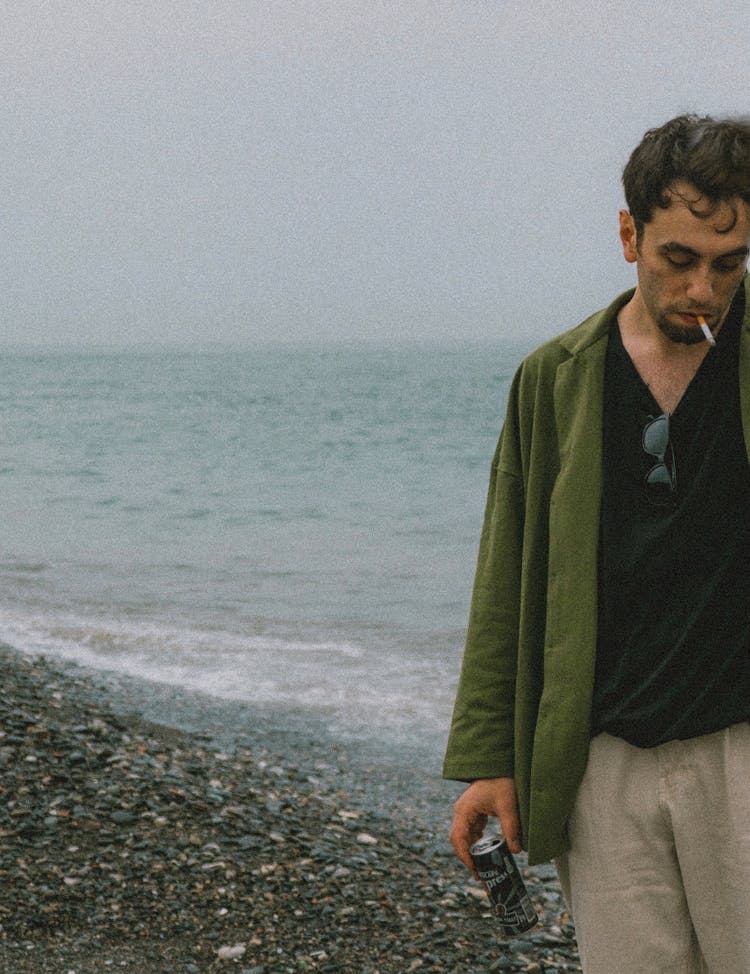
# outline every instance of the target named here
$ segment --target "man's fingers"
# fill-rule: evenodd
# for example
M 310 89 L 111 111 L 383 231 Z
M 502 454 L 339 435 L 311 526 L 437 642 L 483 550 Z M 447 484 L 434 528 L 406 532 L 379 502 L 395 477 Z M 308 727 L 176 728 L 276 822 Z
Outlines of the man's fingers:
M 503 792 L 497 803 L 496 812 L 502 833 L 508 845 L 509 851 L 514 854 L 521 853 L 521 829 L 516 796 L 515 790 Z
M 506 810 L 498 816 L 502 833 L 507 843 L 509 851 L 514 854 L 518 854 L 522 851 L 521 840 L 521 832 L 519 819 L 517 813 Z
M 487 816 L 483 814 L 471 815 L 462 814 L 461 808 L 457 808 L 450 834 L 450 841 L 458 857 L 473 873 L 474 869 L 469 850 L 471 845 L 482 835 L 487 821 Z

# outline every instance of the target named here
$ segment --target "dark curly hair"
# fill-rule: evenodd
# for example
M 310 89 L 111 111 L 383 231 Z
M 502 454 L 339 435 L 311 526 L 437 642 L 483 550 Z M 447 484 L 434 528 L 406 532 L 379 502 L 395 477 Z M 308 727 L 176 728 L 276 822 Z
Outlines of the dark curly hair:
M 684 114 L 648 131 L 630 156 L 622 177 L 626 201 L 638 234 L 651 219 L 656 207 L 668 208 L 675 194 L 669 190 L 677 180 L 692 184 L 699 192 L 700 200 L 684 200 L 696 216 L 709 217 L 727 200 L 740 198 L 750 205 L 750 116 L 717 120 L 711 117 Z M 735 221 L 725 228 L 727 232 L 733 228 L 737 216 L 735 211 Z

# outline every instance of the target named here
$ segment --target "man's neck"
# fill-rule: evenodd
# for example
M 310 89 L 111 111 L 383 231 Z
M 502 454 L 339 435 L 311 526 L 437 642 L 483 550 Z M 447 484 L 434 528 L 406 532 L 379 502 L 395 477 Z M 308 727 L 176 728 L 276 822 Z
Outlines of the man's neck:
M 668 414 L 674 411 L 710 349 L 709 342 L 702 341 L 692 345 L 672 341 L 660 330 L 643 305 L 636 290 L 632 299 L 619 311 L 618 320 L 623 345 L 638 372 L 662 410 Z

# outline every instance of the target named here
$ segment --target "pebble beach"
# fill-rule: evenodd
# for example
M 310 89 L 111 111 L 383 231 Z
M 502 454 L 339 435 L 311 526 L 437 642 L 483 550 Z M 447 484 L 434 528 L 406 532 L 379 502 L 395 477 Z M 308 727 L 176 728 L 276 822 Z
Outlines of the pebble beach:
M 580 972 L 573 927 L 551 865 L 530 869 L 521 856 L 518 862 L 541 922 L 515 941 L 497 937 L 484 891 L 453 857 L 446 837 L 454 786 L 438 780 L 436 772 L 349 742 L 336 741 L 298 717 L 255 710 L 181 691 L 114 680 L 107 675 L 0 647 L 0 971 L 4 974 L 200 974 L 223 971 L 239 974 L 286 974 L 308 971 L 396 974 L 449 971 L 471 974 L 499 971 Z

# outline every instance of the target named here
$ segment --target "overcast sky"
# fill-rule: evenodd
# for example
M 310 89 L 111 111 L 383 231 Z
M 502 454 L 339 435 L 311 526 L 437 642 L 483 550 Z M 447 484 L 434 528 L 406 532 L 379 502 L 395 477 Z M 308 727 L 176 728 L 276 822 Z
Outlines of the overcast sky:
M 622 165 L 645 130 L 685 110 L 722 114 L 749 112 L 750 62 L 745 21 L 734 0 L 634 0 L 627 4 L 588 0 L 166 0 L 8 2 L 0 19 L 0 232 L 0 344 L 105 344 L 319 338 L 503 337 L 513 332 L 544 337 L 570 326 L 631 284 L 633 271 L 622 259 L 616 235 Z

